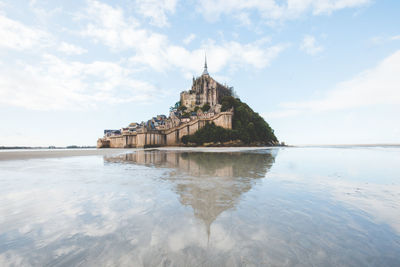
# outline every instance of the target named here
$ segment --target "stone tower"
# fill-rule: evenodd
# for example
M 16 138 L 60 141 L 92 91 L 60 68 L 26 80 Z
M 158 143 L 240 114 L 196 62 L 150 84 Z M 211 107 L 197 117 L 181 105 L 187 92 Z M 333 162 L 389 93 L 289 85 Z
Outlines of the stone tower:
M 204 69 L 202 75 L 193 80 L 192 86 L 190 90 L 181 92 L 180 97 L 181 104 L 187 107 L 188 111 L 192 111 L 196 106 L 201 107 L 206 103 L 213 107 L 221 103 L 222 98 L 232 94 L 231 89 L 221 84 L 216 81 L 209 75 L 208 71 L 207 62 L 207 58 L 205 57 Z

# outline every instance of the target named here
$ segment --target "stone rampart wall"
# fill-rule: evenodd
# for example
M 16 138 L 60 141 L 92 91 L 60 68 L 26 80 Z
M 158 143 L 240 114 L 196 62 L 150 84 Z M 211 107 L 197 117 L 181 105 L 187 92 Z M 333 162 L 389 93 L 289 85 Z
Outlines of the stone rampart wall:
M 110 148 L 124 148 L 126 143 L 126 137 L 124 136 L 112 136 L 107 139 L 110 141 L 109 144 Z
M 148 146 L 175 146 L 180 144 L 180 140 L 184 135 L 193 134 L 208 122 L 214 122 L 218 126 L 229 129 L 232 129 L 232 122 L 233 112 L 222 112 L 211 118 L 206 118 L 198 119 L 170 129 L 162 131 L 155 131 L 140 133 L 128 134 L 130 135 L 113 136 L 98 140 L 98 147 L 123 148 L 132 148 L 136 147 L 141 148 Z

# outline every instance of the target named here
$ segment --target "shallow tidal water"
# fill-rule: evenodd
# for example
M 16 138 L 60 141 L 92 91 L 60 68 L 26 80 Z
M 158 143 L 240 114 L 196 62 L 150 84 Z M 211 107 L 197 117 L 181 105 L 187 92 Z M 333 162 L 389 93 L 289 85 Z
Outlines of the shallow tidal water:
M 168 149 L 113 152 L 108 155 L 92 155 L 52 158 L 38 158 L 0 161 L 0 266 L 400 266 L 400 147 L 337 147 L 311 148 L 291 147 L 287 148 L 243 149 Z

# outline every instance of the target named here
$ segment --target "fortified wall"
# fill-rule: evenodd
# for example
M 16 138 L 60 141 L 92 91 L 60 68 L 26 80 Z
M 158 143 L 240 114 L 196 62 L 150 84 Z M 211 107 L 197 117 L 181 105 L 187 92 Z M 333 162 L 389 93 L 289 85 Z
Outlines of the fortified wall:
M 167 130 L 148 131 L 132 133 L 123 133 L 123 134 L 100 139 L 97 142 L 97 148 L 139 148 L 157 146 L 176 146 L 180 145 L 180 141 L 183 136 L 193 134 L 208 123 L 214 122 L 215 126 L 220 126 L 227 129 L 232 129 L 232 125 L 233 111 L 226 112 L 222 112 L 210 118 L 201 118 L 188 122 Z

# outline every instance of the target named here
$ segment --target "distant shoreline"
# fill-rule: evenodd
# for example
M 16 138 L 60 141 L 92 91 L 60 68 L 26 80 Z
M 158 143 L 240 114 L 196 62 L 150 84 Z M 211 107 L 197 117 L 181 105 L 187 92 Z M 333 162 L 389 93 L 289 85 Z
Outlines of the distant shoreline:
M 35 147 L 27 146 L 0 146 L 0 150 L 19 150 L 36 149 L 43 149 L 48 150 L 53 149 L 57 150 L 58 149 L 92 149 L 97 147 L 95 146 L 77 146 L 74 145 L 70 146 L 63 147 L 49 146 L 44 147 L 40 146 Z
M 46 148 L 12 149 L 0 149 L 0 161 L 25 160 L 43 158 L 59 158 L 68 157 L 91 156 L 101 156 L 122 154 L 129 153 L 133 153 L 139 151 L 158 150 L 162 151 L 203 152 L 221 153 L 225 152 L 229 153 L 236 152 L 241 152 L 251 150 L 273 149 L 278 148 L 284 149 L 291 148 L 348 148 L 377 148 L 381 147 L 390 148 L 400 148 L 400 144 L 370 144 L 372 145 L 363 144 L 361 145 L 319 145 L 297 146 L 283 146 L 247 147 L 243 146 L 239 147 L 204 147 L 199 146 L 195 147 L 184 147 L 180 146 L 172 147 L 137 148 L 107 148 L 103 149 L 91 148 L 86 148 L 70 149 L 64 148 L 50 149 Z
M 185 146 L 181 146 L 171 147 L 172 148 L 178 148 L 176 147 L 183 148 L 214 148 L 218 147 L 225 148 L 256 147 L 400 147 L 400 144 L 381 144 L 376 144 L 308 144 L 288 145 L 290 144 L 269 146 L 267 145 L 263 146 L 259 145 L 255 146 L 237 145 L 228 146 L 226 145 L 218 145 L 188 146 L 190 145 Z M 74 146 L 58 147 L 52 146 L 44 147 L 40 146 L 36 147 L 24 146 L 0 146 L 0 151 L 9 150 L 13 151 L 24 150 L 85 150 L 90 150 L 97 149 L 96 146 Z M 163 146 L 155 146 L 153 147 L 149 146 L 144 149 L 155 148 L 163 148 Z M 115 148 L 116 149 L 116 150 L 133 149 L 137 148 Z M 114 148 L 104 148 L 107 150 L 113 150 Z
M 400 144 L 303 144 L 301 145 L 292 145 L 295 147 L 400 147 Z

